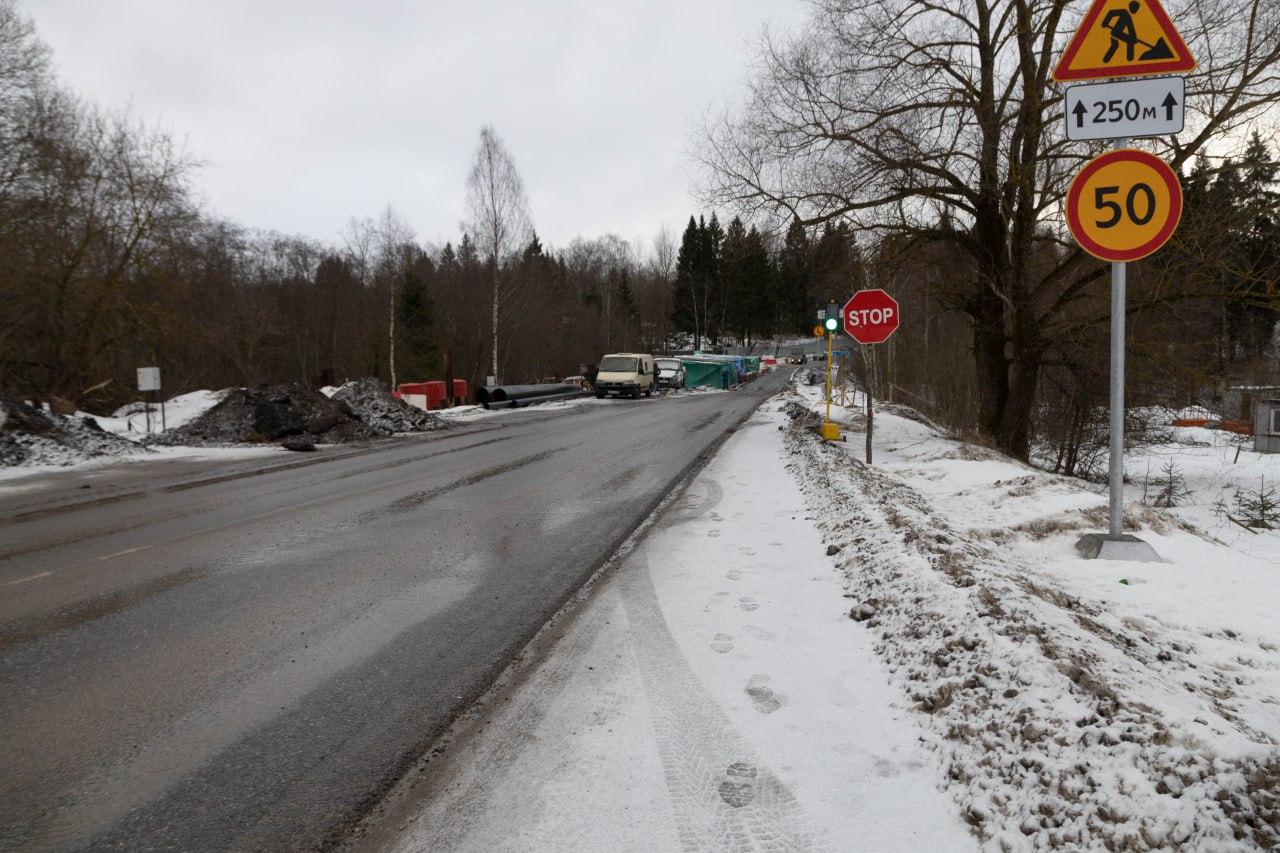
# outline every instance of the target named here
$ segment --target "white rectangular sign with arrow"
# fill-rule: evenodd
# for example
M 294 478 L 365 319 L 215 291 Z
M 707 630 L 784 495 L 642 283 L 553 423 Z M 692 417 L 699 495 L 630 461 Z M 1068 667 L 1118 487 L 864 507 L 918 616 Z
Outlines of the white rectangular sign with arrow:
M 1168 135 L 1180 132 L 1184 124 L 1185 83 L 1183 77 L 1164 77 L 1070 86 L 1066 89 L 1065 112 L 1068 139 L 1075 141 Z

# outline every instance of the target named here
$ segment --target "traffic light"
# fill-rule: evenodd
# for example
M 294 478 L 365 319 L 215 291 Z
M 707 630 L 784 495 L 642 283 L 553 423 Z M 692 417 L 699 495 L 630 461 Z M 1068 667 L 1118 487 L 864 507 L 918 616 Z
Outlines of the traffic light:
M 838 330 L 840 323 L 841 307 L 834 303 L 829 303 L 824 312 L 823 328 L 829 333 L 833 333 Z

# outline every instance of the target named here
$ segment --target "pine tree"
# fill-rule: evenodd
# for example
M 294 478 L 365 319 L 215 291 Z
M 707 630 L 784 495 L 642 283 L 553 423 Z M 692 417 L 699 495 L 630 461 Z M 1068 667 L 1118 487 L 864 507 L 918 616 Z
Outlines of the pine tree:
M 747 346 L 752 347 L 756 341 L 772 335 L 775 327 L 776 309 L 773 265 L 763 237 L 753 226 L 743 239 L 743 248 L 739 263 L 739 296 L 741 300 L 739 336 Z
M 703 228 L 701 271 L 704 307 L 707 318 L 707 336 L 713 345 L 717 344 L 724 333 L 728 304 L 723 281 L 723 243 L 725 235 L 715 212 L 713 212 Z
M 743 339 L 748 320 L 747 315 L 749 310 L 745 264 L 746 241 L 746 231 L 741 219 L 735 216 L 728 224 L 721 246 L 722 269 L 720 295 L 722 301 L 721 312 L 721 329 L 724 334 Z
M 797 218 L 789 226 L 778 261 L 776 293 L 780 311 L 782 331 L 790 333 L 801 334 L 808 332 L 818 300 L 810 295 L 810 275 L 813 250 L 804 227 Z
M 405 270 L 398 300 L 399 336 L 406 376 L 424 379 L 437 374 L 440 369 L 440 357 L 435 338 L 433 303 L 428 294 L 421 265 L 415 264 Z
M 1235 511 L 1243 525 L 1251 528 L 1274 529 L 1280 525 L 1280 496 L 1277 496 L 1276 487 L 1266 487 L 1265 478 L 1261 478 L 1257 491 L 1237 491 L 1234 497 Z
M 705 320 L 699 304 L 697 283 L 700 276 L 701 263 L 702 235 L 698 224 L 692 215 L 683 234 L 677 258 L 673 303 L 672 325 L 678 331 L 692 335 L 695 349 L 700 349 Z

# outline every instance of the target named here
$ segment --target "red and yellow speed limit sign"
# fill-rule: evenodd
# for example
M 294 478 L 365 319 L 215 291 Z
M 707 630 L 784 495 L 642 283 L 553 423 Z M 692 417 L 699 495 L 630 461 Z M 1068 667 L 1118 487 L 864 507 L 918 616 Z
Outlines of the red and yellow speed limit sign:
M 1182 193 L 1178 177 L 1171 167 L 1150 153 L 1135 149 L 1119 149 L 1102 155 L 1088 162 L 1072 182 L 1067 198 L 1066 214 L 1069 228 L 1074 238 L 1085 251 L 1100 259 L 1110 261 L 1133 261 L 1149 255 L 1164 245 L 1177 228 L 1182 210 Z

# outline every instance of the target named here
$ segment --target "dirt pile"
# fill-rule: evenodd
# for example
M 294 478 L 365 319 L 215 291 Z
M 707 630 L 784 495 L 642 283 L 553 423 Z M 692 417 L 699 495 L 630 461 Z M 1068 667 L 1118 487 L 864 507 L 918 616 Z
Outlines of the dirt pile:
M 374 429 L 392 433 L 422 432 L 443 429 L 447 426 L 440 418 L 392 396 L 386 386 L 376 379 L 368 378 L 347 382 L 332 394 L 332 399 L 346 404 L 358 418 Z
M 71 465 L 98 457 L 119 456 L 147 451 L 141 445 L 103 430 L 93 418 L 53 415 L 22 402 L 0 390 L 0 466 Z
M 331 399 L 302 385 L 295 383 L 231 389 L 221 402 L 182 427 L 168 431 L 157 439 L 156 443 L 174 445 L 212 445 L 248 442 L 271 442 L 293 436 L 304 436 L 318 443 L 342 443 L 367 440 L 387 435 L 390 431 L 371 426 L 361 421 L 344 402 Z

